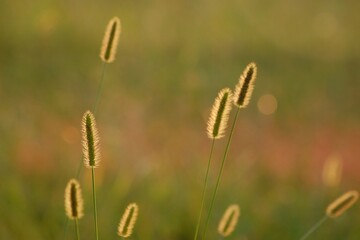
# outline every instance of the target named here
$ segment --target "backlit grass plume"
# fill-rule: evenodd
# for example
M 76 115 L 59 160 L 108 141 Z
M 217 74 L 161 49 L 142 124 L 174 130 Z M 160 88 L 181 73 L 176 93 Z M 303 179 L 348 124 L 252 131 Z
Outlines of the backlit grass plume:
M 116 52 L 120 34 L 121 30 L 120 19 L 117 17 L 113 17 L 109 22 L 106 28 L 106 30 L 104 36 L 100 53 L 100 58 L 106 63 L 110 63 L 114 61 L 115 59 Z
M 347 209 L 348 209 L 358 200 L 359 196 L 359 192 L 354 190 L 347 192 L 338 198 L 327 207 L 326 212 L 327 216 L 331 218 L 336 218 L 343 214 Z
M 91 168 L 92 174 L 92 181 L 93 203 L 94 219 L 96 240 L 99 239 L 98 235 L 97 212 L 96 200 L 95 177 L 95 173 L 94 169 L 98 166 L 100 161 L 99 140 L 98 133 L 94 116 L 89 110 L 83 115 L 82 124 L 83 146 L 84 163 L 86 167 Z
M 212 139 L 212 143 L 205 176 L 204 185 L 202 193 L 202 197 L 200 211 L 195 232 L 194 239 L 196 240 L 198 235 L 204 206 L 205 196 L 206 190 L 207 188 L 209 171 L 211 163 L 212 155 L 215 143 L 215 140 L 220 138 L 224 136 L 228 121 L 229 116 L 232 106 L 232 94 L 230 88 L 224 88 L 219 92 L 217 97 L 213 105 L 207 125 L 207 134 L 210 139 Z
M 84 214 L 83 213 L 83 203 L 82 192 L 79 184 L 77 180 L 73 179 L 71 179 L 68 183 L 65 190 L 65 212 L 69 219 L 73 220 L 82 218 Z
M 210 117 L 208 121 L 207 132 L 208 137 L 212 139 L 216 139 L 220 138 L 224 136 L 228 121 L 230 112 L 232 107 L 231 98 L 232 100 L 232 94 L 230 89 L 229 88 L 225 88 L 220 91 L 215 101 L 211 111 Z
M 224 237 L 226 237 L 228 236 L 234 231 L 240 215 L 240 209 L 238 205 L 236 204 L 232 204 L 234 205 L 230 205 L 226 210 L 219 223 L 218 228 L 218 233 Z
M 256 64 L 252 62 L 252 63 L 248 64 L 247 66 L 240 77 L 239 81 L 235 88 L 234 94 L 234 98 L 233 100 L 235 105 L 240 108 L 245 108 L 248 104 L 250 100 L 253 91 L 254 85 L 254 83 L 256 79 L 257 72 L 257 68 Z
M 77 239 L 79 239 L 79 233 L 78 220 L 83 217 L 83 203 L 82 192 L 79 184 L 77 180 L 75 179 L 71 179 L 67 184 L 67 185 L 65 189 L 65 212 L 68 218 L 75 221 L 75 228 Z
M 118 228 L 118 234 L 120 237 L 127 238 L 131 236 L 134 227 L 138 216 L 139 208 L 137 204 L 136 203 L 132 203 L 128 205 L 120 221 Z
M 336 218 L 340 216 L 353 205 L 358 200 L 359 196 L 359 192 L 355 190 L 351 190 L 353 191 L 349 191 L 342 195 L 330 204 L 328 206 L 326 209 L 325 214 L 326 212 L 325 216 L 314 225 L 300 240 L 304 240 L 309 236 L 317 229 L 328 219 L 332 218 L 332 219 Z
M 83 137 L 82 141 L 83 149 L 84 163 L 86 167 L 91 168 L 96 167 L 99 165 L 100 159 L 99 140 L 98 131 L 96 125 L 95 117 L 93 115 L 90 111 L 88 111 L 83 115 L 82 124 L 82 137 Z

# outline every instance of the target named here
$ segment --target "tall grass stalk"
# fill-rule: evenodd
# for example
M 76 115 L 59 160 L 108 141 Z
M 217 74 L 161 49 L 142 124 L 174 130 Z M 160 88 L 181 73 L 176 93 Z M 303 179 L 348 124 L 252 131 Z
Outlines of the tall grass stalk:
M 208 161 L 206 173 L 204 183 L 204 187 L 203 187 L 201 204 L 200 211 L 197 223 L 196 230 L 194 238 L 194 240 L 196 240 L 198 236 L 202 214 L 204 206 L 206 189 L 207 189 L 208 179 L 209 171 L 211 163 L 212 156 L 215 143 L 215 139 L 213 139 L 212 142 L 210 153 Z
M 300 240 L 304 240 L 306 239 L 321 226 L 328 218 L 326 215 L 322 218 L 309 229 L 300 239 Z
M 233 133 L 235 128 L 240 108 L 246 108 L 249 103 L 254 87 L 254 83 L 256 79 L 257 71 L 257 67 L 255 63 L 251 62 L 246 67 L 239 79 L 238 83 L 235 87 L 233 98 L 233 102 L 237 109 L 232 125 L 227 144 L 224 153 L 219 173 L 217 179 L 216 184 L 211 200 L 210 206 L 203 233 L 202 239 L 205 239 L 206 235 L 206 231 L 208 226 L 212 211 L 212 210 L 219 185 L 223 170 L 230 146 L 232 138 Z
M 106 65 L 114 61 L 117 49 L 117 47 L 121 30 L 120 19 L 115 17 L 110 20 L 108 24 L 103 38 L 103 42 L 100 51 L 100 57 L 102 61 L 102 67 L 100 81 L 98 86 L 97 91 L 95 102 L 92 109 L 95 117 L 96 113 L 97 115 L 98 107 L 102 93 L 104 84 Z M 62 239 L 66 239 L 67 232 L 69 219 L 67 217 L 65 221 L 64 238 Z M 76 177 L 78 180 L 81 173 L 82 167 L 81 160 L 76 173 Z
M 237 109 L 232 125 L 228 140 L 226 146 L 226 147 L 222 160 L 221 166 L 217 179 L 215 187 L 215 189 L 212 196 L 210 205 L 203 232 L 202 239 L 206 239 L 206 233 L 210 218 L 215 199 L 218 189 L 219 185 L 223 170 L 230 146 L 232 138 L 233 133 L 235 128 L 240 108 L 237 108 Z
M 98 107 L 101 97 L 103 89 L 103 85 L 105 73 L 106 65 L 107 65 L 106 62 L 103 62 L 102 65 L 101 76 L 99 84 L 95 101 L 94 105 L 93 110 L 94 115 L 96 115 L 98 108 Z
M 98 86 L 96 98 L 92 109 L 93 109 L 94 116 L 96 115 L 101 97 L 103 89 L 104 82 L 105 76 L 107 62 L 103 62 L 102 65 L 101 76 L 100 81 Z M 76 178 L 79 179 L 80 174 L 83 167 L 83 162 L 82 164 L 83 159 L 80 159 L 76 174 Z M 65 226 L 64 235 L 63 239 L 66 239 L 69 220 L 67 217 L 65 221 Z
M 97 211 L 96 196 L 95 179 L 95 174 L 94 167 L 91 168 L 92 172 L 92 183 L 93 199 L 93 206 L 94 216 L 95 228 L 96 240 L 100 239 L 98 237 L 99 234 L 98 233 L 98 228 Z
M 103 89 L 105 74 L 106 67 L 107 63 L 105 62 L 103 62 L 102 65 L 101 76 L 99 84 L 97 91 L 97 93 L 96 97 L 95 102 L 92 109 L 93 109 L 93 115 L 96 116 L 98 108 L 98 107 L 101 97 Z M 76 177 L 78 179 L 81 173 L 82 167 L 83 167 L 82 160 L 81 158 L 81 162 L 80 160 L 78 168 L 77 170 Z
M 78 219 L 75 219 L 75 228 L 77 240 L 80 240 L 79 228 L 78 223 Z
M 359 192 L 355 190 L 352 190 L 345 193 L 336 199 L 330 204 L 328 206 L 325 211 L 326 215 L 321 219 L 312 227 L 310 229 L 307 233 L 305 233 L 303 237 L 300 238 L 300 240 L 305 240 L 309 236 L 316 230 L 328 219 L 334 219 L 340 216 L 352 206 L 356 203 L 359 198 Z
M 98 132 L 94 115 L 90 111 L 86 111 L 84 115 L 82 121 L 82 132 L 83 142 L 82 140 L 84 163 L 85 167 L 90 168 L 92 173 L 92 181 L 93 203 L 94 219 L 95 227 L 95 231 L 96 239 L 98 240 L 98 231 L 97 210 L 96 199 L 95 176 L 95 168 L 99 166 L 100 160 L 100 155 L 99 139 Z
M 224 88 L 219 92 L 217 97 L 213 105 L 207 125 L 207 134 L 210 139 L 212 139 L 212 143 L 205 176 L 204 185 L 202 193 L 201 207 L 194 237 L 194 240 L 198 239 L 197 238 L 201 222 L 202 214 L 204 206 L 206 190 L 207 189 L 209 170 L 210 169 L 212 156 L 215 143 L 215 140 L 222 138 L 225 134 L 225 130 L 226 130 L 230 112 L 232 108 L 232 91 L 228 88 Z

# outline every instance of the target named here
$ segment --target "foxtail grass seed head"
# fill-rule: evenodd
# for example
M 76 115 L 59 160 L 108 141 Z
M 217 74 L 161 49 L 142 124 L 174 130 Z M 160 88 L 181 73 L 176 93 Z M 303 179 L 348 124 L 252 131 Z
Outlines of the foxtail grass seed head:
M 226 237 L 230 235 L 235 229 L 238 219 L 240 215 L 240 209 L 238 205 L 236 204 L 232 204 L 234 205 L 230 205 L 226 210 L 219 223 L 218 228 L 218 233 L 224 237 Z
M 106 28 L 106 30 L 104 36 L 100 53 L 100 57 L 104 62 L 109 63 L 113 62 L 115 59 L 116 52 L 120 34 L 121 30 L 120 19 L 117 17 L 113 17 L 109 22 Z
M 100 152 L 99 141 L 98 132 L 95 119 L 93 115 L 90 111 L 88 111 L 83 115 L 82 124 L 82 140 L 83 150 L 84 162 L 85 166 L 89 168 L 98 166 L 100 161 Z
M 336 218 L 340 216 L 357 201 L 359 197 L 359 192 L 355 190 L 353 190 L 347 192 L 338 198 L 327 207 L 326 212 L 327 216 L 331 218 Z
M 128 205 L 120 221 L 118 228 L 118 235 L 121 237 L 126 238 L 130 237 L 133 231 L 134 226 L 136 222 L 138 216 L 139 208 L 137 204 L 136 203 L 132 203 Z
M 231 110 L 232 106 L 231 99 L 232 101 L 232 94 L 230 88 L 226 88 L 221 90 L 218 94 L 217 98 L 216 98 L 211 111 L 210 117 L 208 121 L 207 128 L 207 134 L 210 139 L 218 139 L 224 136 L 228 121 L 229 117 L 229 114 Z
M 335 187 L 339 185 L 342 177 L 342 174 L 343 164 L 341 156 L 337 155 L 331 155 L 331 156 L 327 158 L 324 164 L 323 169 L 322 176 L 323 184 L 328 187 Z
M 240 77 L 238 84 L 235 87 L 234 95 L 234 99 L 233 100 L 235 105 L 240 108 L 245 108 L 248 104 L 250 100 L 253 91 L 254 85 L 255 79 L 256 81 L 257 72 L 257 68 L 256 64 L 252 62 L 252 63 L 248 64 L 244 71 Z
M 77 180 L 73 179 L 71 179 L 68 183 L 65 190 L 65 211 L 68 218 L 73 220 L 75 219 L 79 219 L 83 217 L 83 203 L 82 192 L 79 184 Z

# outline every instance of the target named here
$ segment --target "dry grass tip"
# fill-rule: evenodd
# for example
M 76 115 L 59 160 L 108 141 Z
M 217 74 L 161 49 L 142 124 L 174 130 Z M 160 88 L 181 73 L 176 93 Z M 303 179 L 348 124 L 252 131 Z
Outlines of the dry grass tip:
M 84 162 L 85 166 L 89 168 L 98 166 L 100 161 L 100 152 L 98 132 L 96 125 L 95 117 L 93 115 L 90 111 L 88 111 L 83 115 L 82 124 L 82 140 L 83 150 Z
M 224 136 L 228 121 L 230 112 L 232 107 L 231 98 L 232 100 L 232 94 L 230 88 L 226 88 L 221 90 L 218 94 L 217 98 L 216 98 L 211 111 L 210 117 L 208 121 L 207 128 L 207 134 L 209 138 L 214 139 L 218 139 Z
M 66 188 L 65 189 L 65 211 L 68 218 L 73 220 L 82 218 L 84 214 L 83 213 L 83 203 L 82 192 L 79 184 L 77 180 L 75 179 L 71 179 L 67 184 Z
M 136 203 L 132 203 L 128 205 L 120 221 L 118 228 L 118 235 L 121 237 L 126 238 L 130 237 L 133 231 L 134 226 L 136 222 L 138 216 L 139 208 L 137 204 Z
M 326 210 L 326 215 L 331 218 L 336 218 L 343 214 L 347 209 L 348 209 L 358 200 L 359 196 L 359 192 L 355 190 L 353 190 L 347 192 L 338 198 L 329 205 Z
M 257 68 L 256 64 L 252 62 L 253 63 L 249 63 L 245 69 L 240 77 L 239 81 L 235 88 L 234 94 L 234 98 L 233 100 L 235 105 L 240 108 L 245 108 L 248 104 L 250 100 L 253 91 L 254 85 L 255 79 L 256 81 L 257 72 Z
M 240 209 L 238 205 L 236 204 L 232 204 L 234 205 L 230 205 L 226 210 L 219 223 L 218 228 L 218 233 L 224 237 L 226 237 L 230 235 L 235 229 L 238 219 L 240 215 Z
M 104 62 L 109 63 L 113 62 L 115 59 L 116 52 L 120 34 L 121 30 L 120 19 L 117 17 L 113 17 L 109 22 L 106 28 L 106 29 L 103 40 L 100 53 L 100 57 Z

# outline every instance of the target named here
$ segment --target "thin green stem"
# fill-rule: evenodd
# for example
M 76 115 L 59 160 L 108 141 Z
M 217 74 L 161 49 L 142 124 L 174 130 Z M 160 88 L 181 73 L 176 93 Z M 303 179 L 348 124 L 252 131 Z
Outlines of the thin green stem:
M 328 218 L 326 215 L 321 219 L 308 230 L 309 231 L 305 233 L 300 239 L 300 240 L 304 240 L 308 238 L 308 236 L 309 236 L 319 228 Z
M 98 108 L 98 107 L 101 97 L 103 89 L 104 78 L 105 74 L 106 64 L 104 61 L 102 65 L 101 77 L 98 89 L 96 98 L 93 110 L 94 117 L 96 115 Z
M 205 196 L 208 180 L 209 171 L 211 163 L 212 155 L 214 147 L 215 141 L 215 139 L 213 139 L 212 142 L 210 153 L 208 161 L 206 173 L 205 177 L 203 190 L 202 192 L 202 196 L 200 212 L 197 223 L 196 230 L 195 234 L 194 239 L 195 240 L 197 239 L 200 225 L 201 221 L 204 204 L 205 200 Z
M 98 240 L 98 231 L 97 214 L 96 198 L 95 181 L 95 174 L 94 167 L 90 168 L 92 169 L 92 183 L 93 199 L 93 204 L 94 216 L 95 228 L 96 240 Z
M 65 221 L 65 225 L 63 239 L 65 240 L 66 239 L 68 227 L 69 221 L 68 217 L 65 216 L 66 220 Z
M 204 229 L 202 239 L 205 239 L 206 235 L 206 232 L 211 215 L 212 210 L 214 203 L 216 195 L 219 185 L 225 162 L 228 152 L 232 138 L 232 137 L 236 124 L 239 111 L 240 107 L 239 109 L 238 107 L 232 125 L 227 144 L 225 150 L 221 165 L 221 166 L 217 180 L 214 192 L 213 193 L 209 210 Z
M 77 239 L 78 240 L 80 240 L 79 228 L 78 224 L 78 220 L 76 217 L 75 222 L 75 228 Z

